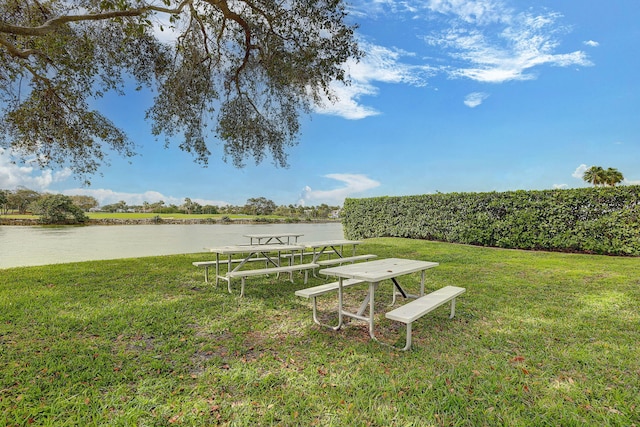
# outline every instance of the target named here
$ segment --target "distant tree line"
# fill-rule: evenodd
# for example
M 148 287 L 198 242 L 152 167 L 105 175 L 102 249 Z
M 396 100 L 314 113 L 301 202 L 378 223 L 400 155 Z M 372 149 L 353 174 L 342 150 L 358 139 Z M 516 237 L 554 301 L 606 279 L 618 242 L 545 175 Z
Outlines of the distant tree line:
M 99 210 L 106 212 L 124 212 L 157 213 L 169 214 L 173 213 L 196 214 L 217 214 L 263 216 L 270 215 L 295 218 L 310 218 L 319 219 L 328 218 L 335 214 L 341 208 L 337 206 L 330 206 L 324 203 L 318 206 L 286 205 L 278 205 L 271 200 L 264 197 L 249 198 L 243 206 L 228 205 L 222 206 L 202 205 L 186 197 L 183 204 L 179 206 L 174 204 L 166 205 L 163 200 L 153 203 L 145 202 L 141 205 L 129 205 L 124 201 L 102 206 Z
M 52 224 L 57 224 L 80 223 L 85 222 L 88 218 L 84 212 L 99 204 L 95 198 L 87 196 L 66 196 L 61 194 L 41 193 L 22 187 L 15 190 L 0 190 L 0 213 L 5 215 L 10 213 L 27 214 L 29 213 L 39 215 L 41 223 Z
M 79 209 L 82 212 L 86 212 L 97 207 L 99 203 L 94 197 L 82 195 L 68 196 L 58 194 L 42 193 L 23 187 L 19 187 L 15 190 L 0 190 L 0 213 L 5 215 L 11 213 L 23 214 L 32 213 L 37 213 L 45 199 L 52 201 L 51 196 L 56 196 L 61 203 L 72 205 Z
M 225 205 L 227 206 L 202 205 L 189 198 L 184 198 L 184 203 L 179 206 L 174 204 L 166 205 L 163 200 L 153 203 L 145 202 L 141 205 L 129 205 L 124 201 L 106 205 L 100 207 L 97 199 L 91 196 L 81 195 L 67 196 L 59 194 L 42 193 L 23 187 L 14 190 L 0 190 L 0 214 L 6 215 L 10 213 L 25 214 L 31 213 L 39 215 L 43 218 L 43 222 L 55 223 L 83 222 L 87 219 L 84 213 L 90 211 L 98 211 L 114 213 L 125 212 L 167 214 L 175 213 L 192 214 L 241 214 L 255 216 L 273 215 L 291 218 L 302 218 L 323 219 L 335 216 L 340 206 L 331 206 L 324 204 L 317 206 L 284 205 L 278 206 L 273 201 L 263 197 L 249 198 L 243 206 Z

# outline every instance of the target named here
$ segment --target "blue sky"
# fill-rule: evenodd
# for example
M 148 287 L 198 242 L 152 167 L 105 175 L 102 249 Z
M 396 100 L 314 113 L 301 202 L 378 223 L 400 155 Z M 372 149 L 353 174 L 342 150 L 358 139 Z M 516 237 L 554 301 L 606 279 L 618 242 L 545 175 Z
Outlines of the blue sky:
M 11 165 L 9 152 L 0 150 L 0 189 L 13 189 L 20 185 L 39 191 L 93 195 L 102 205 L 123 200 L 130 204 L 159 201 L 180 205 L 186 196 L 202 204 L 242 205 L 251 197 L 266 197 L 278 204 L 341 205 L 345 197 L 424 194 L 438 192 L 472 192 L 585 187 L 580 174 L 589 166 L 615 167 L 625 175 L 625 184 L 640 184 L 640 91 L 639 78 L 640 2 L 633 0 L 598 1 L 592 0 L 474 0 L 359 0 L 350 2 L 350 19 L 359 24 L 358 36 L 367 55 L 360 63 L 344 64 L 354 83 L 348 87 L 335 86 L 341 102 L 319 108 L 309 117 L 304 117 L 299 143 L 289 151 L 289 168 L 276 168 L 269 158 L 257 166 L 251 161 L 241 170 L 223 161 L 221 144 L 210 140 L 211 159 L 208 169 L 195 164 L 189 154 L 155 141 L 143 116 L 151 101 L 149 93 L 125 97 L 107 96 L 96 104 L 137 143 L 140 155 L 129 160 L 111 156 L 111 164 L 91 179 L 91 187 L 84 187 L 66 170 L 39 170 L 33 167 Z

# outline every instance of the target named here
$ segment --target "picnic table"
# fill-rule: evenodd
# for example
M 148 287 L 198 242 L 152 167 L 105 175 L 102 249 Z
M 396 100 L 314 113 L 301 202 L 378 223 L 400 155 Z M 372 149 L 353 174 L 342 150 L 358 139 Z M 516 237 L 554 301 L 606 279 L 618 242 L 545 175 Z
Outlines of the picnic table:
M 350 317 L 368 322 L 369 326 L 369 333 L 372 339 L 377 340 L 374 331 L 374 301 L 375 292 L 380 282 L 390 279 L 394 285 L 393 299 L 395 303 L 395 296 L 399 293 L 406 298 L 418 298 L 424 295 L 425 270 L 436 267 L 440 263 L 425 261 L 394 258 L 389 258 L 354 264 L 350 264 L 323 269 L 318 272 L 324 275 L 338 277 L 338 324 L 333 329 L 342 328 L 344 316 Z M 362 281 L 369 284 L 368 292 L 357 313 L 353 313 L 345 310 L 343 306 L 345 282 L 348 280 Z M 408 274 L 421 272 L 420 288 L 419 295 L 408 294 L 400 285 L 397 278 Z M 369 310 L 368 316 L 364 314 L 368 304 Z
M 268 234 L 247 234 L 242 236 L 250 238 L 249 246 L 254 246 L 254 239 L 256 245 L 279 244 L 291 244 L 290 239 L 294 238 L 296 243 L 298 238 L 304 234 L 301 233 L 272 233 Z M 209 268 L 216 266 L 217 267 L 220 260 L 218 259 L 214 261 L 199 261 L 191 263 L 195 266 L 204 268 L 205 274 L 205 282 L 209 282 Z M 246 261 L 267 261 L 267 267 L 268 265 L 268 260 L 257 256 L 252 258 Z M 244 260 L 233 259 L 232 262 L 239 262 Z M 215 270 L 218 274 L 219 269 Z M 218 281 L 216 278 L 216 286 Z
M 308 271 L 318 267 L 318 265 L 312 263 L 304 264 L 294 264 L 295 252 L 304 250 L 304 246 L 292 244 L 263 244 L 259 245 L 249 245 L 227 246 L 208 249 L 216 254 L 216 286 L 220 280 L 226 280 L 229 293 L 232 293 L 231 283 L 233 278 L 241 278 L 241 284 L 240 297 L 244 296 L 245 282 L 247 278 L 252 276 L 285 273 L 289 273 L 290 280 L 293 282 L 293 273 L 297 271 L 304 271 L 305 275 L 304 282 L 307 283 L 308 275 Z M 259 269 L 247 270 L 242 268 L 246 263 L 257 258 L 265 260 L 267 267 Z M 220 275 L 220 256 L 226 254 L 227 258 L 228 269 L 225 275 Z M 285 255 L 289 255 L 289 265 L 285 266 L 280 266 L 280 260 Z M 237 259 L 233 259 L 233 255 L 240 255 L 241 253 L 242 257 L 236 267 L 232 269 L 233 261 L 237 262 Z M 274 266 L 269 268 L 269 263 Z
M 283 244 L 291 244 L 291 239 L 293 238 L 296 244 L 299 237 L 304 235 L 301 233 L 263 233 L 261 234 L 245 234 L 244 237 L 248 237 L 250 240 L 250 245 L 253 245 L 255 240 L 257 245 L 274 243 Z
M 209 251 L 216 254 L 216 286 L 220 280 L 231 281 L 227 274 L 239 271 L 248 262 L 254 257 L 262 257 L 265 261 L 267 265 L 271 264 L 276 267 L 280 267 L 280 259 L 283 253 L 293 255 L 296 251 L 301 251 L 305 248 L 301 245 L 281 244 L 261 244 L 257 245 L 236 245 L 208 248 Z M 228 271 L 226 276 L 220 275 L 220 256 L 227 256 Z M 235 255 L 242 255 L 241 261 L 234 267 L 232 257 Z
M 331 240 L 311 242 L 301 242 L 300 244 L 306 248 L 311 250 L 312 260 L 313 263 L 317 262 L 323 254 L 335 254 L 340 258 L 344 258 L 344 246 L 352 246 L 352 250 L 353 256 L 355 256 L 357 244 L 358 245 L 362 243 L 360 241 L 341 239 L 334 239 L 336 240 Z

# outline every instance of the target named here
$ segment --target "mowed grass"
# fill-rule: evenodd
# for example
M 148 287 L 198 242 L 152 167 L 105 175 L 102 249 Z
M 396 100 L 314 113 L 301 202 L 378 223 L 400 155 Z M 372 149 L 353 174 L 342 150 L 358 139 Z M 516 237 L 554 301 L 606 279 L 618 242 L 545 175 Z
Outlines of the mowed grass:
M 283 277 L 256 277 L 248 280 L 245 299 L 228 293 L 225 285 L 204 284 L 203 271 L 192 266 L 190 262 L 211 259 L 210 253 L 81 263 L 0 270 L 0 425 L 72 425 L 157 426 L 254 425 L 311 426 L 640 426 L 640 259 L 506 250 L 399 239 L 370 239 L 357 252 L 440 262 L 440 266 L 428 271 L 426 287 L 430 291 L 450 284 L 468 289 L 458 300 L 456 317 L 450 321 L 448 307 L 442 307 L 414 323 L 414 346 L 410 352 L 398 352 L 369 339 L 367 325 L 354 319 L 337 332 L 313 324 L 309 301 L 295 296 L 293 291 L 304 287 L 299 273 L 292 284 Z M 381 284 L 377 297 L 376 327 L 382 340 L 399 345 L 404 344 L 404 326 L 384 319 L 391 297 L 391 282 Z M 321 300 L 323 320 L 332 321 L 336 295 Z M 418 274 L 399 278 L 403 286 L 415 292 L 420 278 Z M 357 304 L 366 287 L 349 290 L 349 304 Z M 327 279 L 311 278 L 308 286 L 324 283 Z

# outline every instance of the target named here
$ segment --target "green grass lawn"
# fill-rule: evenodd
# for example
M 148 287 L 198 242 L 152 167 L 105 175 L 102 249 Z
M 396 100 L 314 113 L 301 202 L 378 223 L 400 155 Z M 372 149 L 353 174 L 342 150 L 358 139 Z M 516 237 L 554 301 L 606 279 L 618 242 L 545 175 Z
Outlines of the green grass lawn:
M 366 324 L 353 320 L 337 332 L 313 324 L 309 301 L 294 296 L 294 291 L 303 287 L 301 274 L 294 284 L 273 276 L 248 279 L 245 299 L 227 293 L 226 286 L 203 283 L 203 271 L 192 266 L 190 262 L 210 259 L 210 253 L 69 264 L 0 270 L 0 424 L 26 426 L 148 425 L 419 426 L 640 426 L 640 259 L 506 250 L 398 239 L 370 239 L 360 246 L 359 253 L 374 253 L 381 257 L 403 257 L 440 262 L 440 266 L 427 272 L 428 291 L 447 285 L 464 286 L 468 291 L 458 299 L 456 317 L 448 320 L 449 309 L 443 306 L 414 323 L 412 352 L 398 352 L 369 339 Z M 377 330 L 384 342 L 404 344 L 404 327 L 383 318 L 391 297 L 391 284 L 382 284 L 377 296 Z M 336 296 L 321 299 L 322 316 L 330 322 Z M 418 274 L 401 278 L 401 284 L 415 292 L 420 278 Z M 349 291 L 351 305 L 366 291 L 364 286 Z M 308 286 L 326 282 L 313 277 Z

